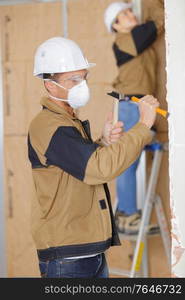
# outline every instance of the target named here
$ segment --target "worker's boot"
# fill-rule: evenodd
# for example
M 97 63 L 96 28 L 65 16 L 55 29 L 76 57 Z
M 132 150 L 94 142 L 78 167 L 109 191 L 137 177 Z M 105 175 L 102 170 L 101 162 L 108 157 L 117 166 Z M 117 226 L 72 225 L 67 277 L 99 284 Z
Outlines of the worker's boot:
M 134 214 L 126 217 L 125 226 L 125 234 L 131 235 L 135 235 L 138 234 L 140 228 L 141 222 L 141 212 L 138 212 Z M 148 224 L 147 229 L 147 233 L 150 234 L 154 234 L 159 232 L 159 226 L 156 224 Z
M 117 228 L 119 233 L 123 233 L 129 235 L 134 235 L 138 234 L 140 228 L 141 222 L 141 213 L 140 211 L 128 216 L 124 213 L 117 211 L 115 216 Z M 155 224 L 149 224 L 147 227 L 147 233 L 150 234 L 154 234 L 159 232 L 159 226 Z
M 118 232 L 121 233 L 125 233 L 125 229 L 126 219 L 127 215 L 122 212 L 118 211 L 116 211 L 115 216 L 115 221 L 117 228 Z

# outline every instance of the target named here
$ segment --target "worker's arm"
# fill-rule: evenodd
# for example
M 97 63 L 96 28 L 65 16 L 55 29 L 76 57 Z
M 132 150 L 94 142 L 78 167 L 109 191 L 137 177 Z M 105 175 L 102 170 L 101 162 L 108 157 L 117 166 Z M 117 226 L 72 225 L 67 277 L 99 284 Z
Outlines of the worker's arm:
M 107 147 L 102 147 L 95 143 L 93 143 L 88 140 L 83 138 L 78 130 L 74 127 L 67 127 L 63 126 L 58 128 L 54 134 L 45 153 L 46 161 L 46 165 L 54 165 L 59 167 L 66 172 L 90 185 L 94 185 L 104 183 L 113 179 L 119 175 L 131 165 L 139 156 L 144 146 L 151 141 L 151 134 L 149 129 L 144 124 L 138 123 L 135 127 L 121 137 L 118 142 Z
M 154 22 L 157 29 L 157 35 L 159 35 L 164 32 L 164 0 L 157 0 L 153 1 L 147 2 L 148 8 L 148 15 L 146 19 L 146 21 L 152 21 Z
M 117 37 L 113 47 L 114 52 L 115 52 L 117 48 L 122 51 L 122 55 L 125 55 L 125 59 L 130 54 L 131 58 L 136 56 L 140 54 L 146 49 L 153 44 L 157 37 L 157 29 L 155 24 L 153 21 L 149 21 L 144 24 L 138 25 L 133 28 L 130 33 L 117 33 Z
M 149 129 L 142 123 L 138 123 L 129 131 L 124 134 L 117 143 L 107 146 L 109 147 L 98 148 L 88 160 L 85 172 L 83 181 L 88 184 L 99 184 L 113 180 L 123 172 L 139 157 L 141 152 L 145 146 L 151 141 L 151 133 Z

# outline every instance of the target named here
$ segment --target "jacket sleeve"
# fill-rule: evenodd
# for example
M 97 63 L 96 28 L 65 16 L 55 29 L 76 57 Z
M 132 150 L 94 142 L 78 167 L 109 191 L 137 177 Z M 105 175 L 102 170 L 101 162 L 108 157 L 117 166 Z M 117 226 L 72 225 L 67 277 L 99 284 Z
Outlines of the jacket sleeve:
M 102 184 L 111 180 L 118 176 L 134 162 L 139 156 L 144 146 L 151 141 L 151 134 L 149 129 L 144 124 L 138 123 L 129 131 L 125 133 L 123 137 L 116 143 L 107 147 L 103 147 L 86 139 L 83 138 L 78 130 L 74 127 L 59 127 L 51 138 L 49 145 L 45 153 L 46 161 L 47 166 L 54 165 L 59 167 L 76 178 L 90 185 Z
M 148 2 L 148 15 L 146 19 L 146 21 L 153 21 L 155 24 L 157 31 L 157 35 L 159 35 L 164 32 L 164 0 L 154 0 L 156 1 L 152 1 Z
M 145 23 L 140 25 L 135 26 L 130 33 L 118 33 L 117 36 L 115 43 L 118 46 L 119 50 L 120 50 L 133 56 L 136 56 L 143 52 L 146 49 L 153 44 L 157 37 L 157 29 L 154 22 L 153 21 L 149 21 Z

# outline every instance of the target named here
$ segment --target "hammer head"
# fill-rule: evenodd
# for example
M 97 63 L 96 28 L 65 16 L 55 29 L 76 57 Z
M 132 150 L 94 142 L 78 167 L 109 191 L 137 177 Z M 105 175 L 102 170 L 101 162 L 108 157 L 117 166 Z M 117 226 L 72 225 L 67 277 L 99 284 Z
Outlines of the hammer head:
M 120 94 L 116 92 L 112 91 L 111 93 L 107 93 L 107 95 L 111 96 L 116 99 L 120 100 L 124 100 L 124 95 L 122 94 Z

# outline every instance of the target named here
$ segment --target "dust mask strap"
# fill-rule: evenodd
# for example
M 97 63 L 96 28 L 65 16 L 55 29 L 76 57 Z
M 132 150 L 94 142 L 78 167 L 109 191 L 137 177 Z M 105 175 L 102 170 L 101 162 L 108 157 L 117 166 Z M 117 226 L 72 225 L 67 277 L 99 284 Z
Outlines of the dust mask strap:
M 61 101 L 68 102 L 68 100 L 61 98 L 60 98 L 53 96 L 48 92 L 47 92 L 49 97 L 55 100 Z M 49 79 L 44 79 L 44 81 L 48 81 L 52 82 L 56 85 L 66 90 L 68 90 L 68 89 L 59 84 L 53 80 Z

